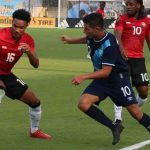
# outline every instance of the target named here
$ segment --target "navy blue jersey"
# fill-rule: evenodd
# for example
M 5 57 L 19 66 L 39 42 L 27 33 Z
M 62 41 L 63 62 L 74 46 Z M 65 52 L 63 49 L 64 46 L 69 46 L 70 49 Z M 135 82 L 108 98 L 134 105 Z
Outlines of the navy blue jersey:
M 106 31 L 106 34 L 104 38 L 99 40 L 98 39 L 90 38 L 87 37 L 87 40 L 88 48 L 90 52 L 92 63 L 93 61 L 94 71 L 96 71 L 102 69 L 102 65 L 108 65 L 113 67 L 112 72 L 112 73 L 115 72 L 119 73 L 128 72 L 128 68 L 126 63 L 124 59 L 122 57 L 115 37 L 111 33 L 107 33 Z

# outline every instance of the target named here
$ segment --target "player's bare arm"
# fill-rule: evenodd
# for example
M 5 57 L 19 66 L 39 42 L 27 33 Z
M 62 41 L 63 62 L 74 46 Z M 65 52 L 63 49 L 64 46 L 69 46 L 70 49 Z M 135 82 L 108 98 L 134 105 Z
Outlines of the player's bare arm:
M 77 76 L 75 76 L 72 80 L 72 84 L 77 85 L 78 85 L 84 81 L 85 80 L 94 79 L 107 78 L 110 74 L 112 70 L 112 66 L 106 66 L 106 65 L 100 70 L 96 71 L 92 73 L 85 74 Z
M 35 68 L 38 68 L 39 64 L 39 60 L 36 54 L 36 53 L 31 52 L 30 47 L 27 43 L 20 43 L 20 48 L 23 53 L 26 53 L 29 59 L 30 64 Z
M 62 35 L 61 37 L 60 35 L 60 40 L 65 44 L 83 44 L 81 43 L 85 44 L 86 42 L 86 36 L 77 37 L 73 37 L 73 38 L 66 35 Z

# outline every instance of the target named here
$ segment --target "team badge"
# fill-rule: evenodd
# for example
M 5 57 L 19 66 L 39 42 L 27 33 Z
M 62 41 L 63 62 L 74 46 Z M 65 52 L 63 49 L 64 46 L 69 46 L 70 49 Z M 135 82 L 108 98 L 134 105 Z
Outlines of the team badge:
M 145 22 L 143 22 L 141 23 L 142 27 L 145 27 L 146 26 Z

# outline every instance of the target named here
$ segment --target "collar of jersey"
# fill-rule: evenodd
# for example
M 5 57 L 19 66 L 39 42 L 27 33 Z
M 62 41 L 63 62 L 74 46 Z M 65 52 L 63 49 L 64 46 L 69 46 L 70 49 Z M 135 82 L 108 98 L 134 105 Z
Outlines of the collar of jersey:
M 98 39 L 100 40 L 94 38 L 94 40 L 93 38 L 94 42 L 99 42 L 104 40 L 108 34 L 108 32 L 104 32 L 107 33 L 105 35 L 102 39 Z

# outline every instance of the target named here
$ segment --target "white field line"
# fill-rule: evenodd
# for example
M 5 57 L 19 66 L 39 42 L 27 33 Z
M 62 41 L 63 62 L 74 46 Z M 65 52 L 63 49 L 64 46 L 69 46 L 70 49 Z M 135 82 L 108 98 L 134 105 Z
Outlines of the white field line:
M 146 140 L 146 141 L 141 142 L 133 145 L 131 146 L 126 147 L 119 150 L 136 150 L 145 146 L 146 145 L 150 144 L 150 140 Z

